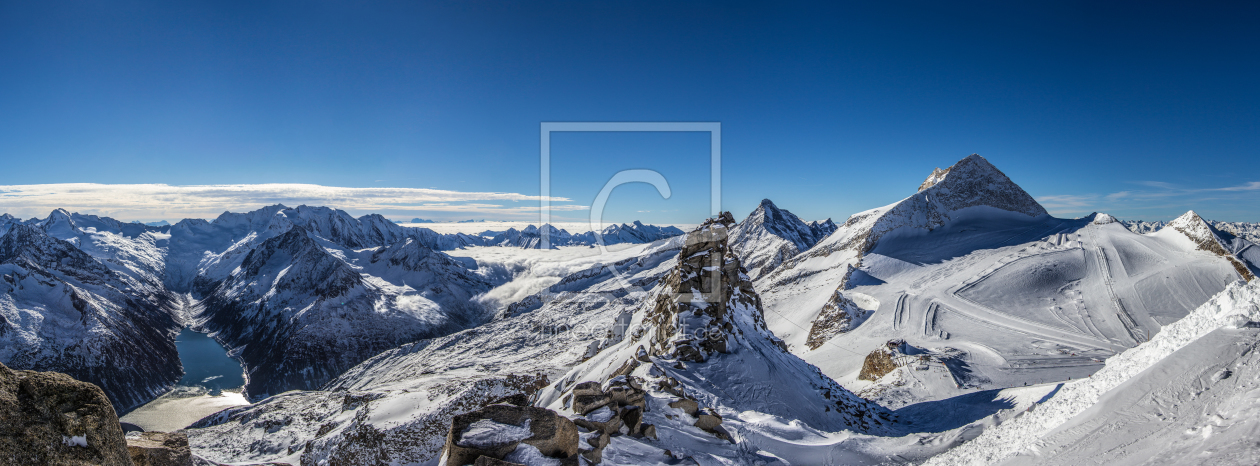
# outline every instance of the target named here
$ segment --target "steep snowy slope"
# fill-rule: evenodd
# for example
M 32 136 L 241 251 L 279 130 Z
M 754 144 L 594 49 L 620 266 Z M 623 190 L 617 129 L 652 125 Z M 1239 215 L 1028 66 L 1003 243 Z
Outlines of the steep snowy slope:
M 1144 341 L 1256 267 L 1249 242 L 1238 238 L 1224 239 L 1208 226 L 1165 230 L 1153 235 L 1136 235 L 1104 213 L 1078 220 L 1054 219 L 996 168 L 974 154 L 947 170 L 937 170 L 915 195 L 893 205 L 854 215 L 833 234 L 755 283 L 765 302 L 769 326 L 796 353 L 848 387 L 892 405 L 953 396 L 968 388 L 997 388 L 1086 376 L 1099 368 L 1104 358 Z M 902 371 L 888 380 L 857 380 L 867 356 L 894 338 L 925 351 L 925 358 L 944 371 Z
M 1260 424 L 1260 410 L 1255 403 L 1260 397 L 1260 351 L 1260 332 L 1254 323 L 1260 320 L 1260 281 L 1246 284 L 1238 281 L 1179 321 L 1168 326 L 1155 338 L 1108 360 L 1105 367 L 1087 379 L 1069 383 L 1053 397 L 1026 414 L 982 434 L 978 438 L 927 462 L 931 465 L 982 464 L 1255 464 L 1260 458 L 1254 435 Z
M 790 212 L 779 208 L 768 199 L 764 199 L 752 213 L 732 229 L 730 241 L 732 247 L 754 280 L 764 274 L 771 272 L 783 262 L 810 248 L 820 240 L 833 232 L 837 226 L 829 220 L 806 223 Z
M 196 325 L 213 332 L 244 362 L 248 376 L 245 393 L 253 400 L 288 390 L 315 388 L 372 355 L 404 343 L 454 332 L 483 322 L 489 317 L 469 299 L 474 295 L 489 289 L 488 283 L 467 271 L 460 263 L 409 238 L 388 247 L 357 251 L 341 248 L 299 227 L 290 229 L 253 247 L 230 275 L 213 285 L 206 293 Z
M 147 290 L 145 283 L 123 273 L 117 272 L 66 241 L 51 237 L 38 227 L 14 223 L 0 241 L 0 362 L 15 368 L 61 372 L 100 385 L 121 413 L 160 395 L 180 378 L 182 371 L 173 341 L 178 325 L 171 315 L 160 307 L 161 300 Z

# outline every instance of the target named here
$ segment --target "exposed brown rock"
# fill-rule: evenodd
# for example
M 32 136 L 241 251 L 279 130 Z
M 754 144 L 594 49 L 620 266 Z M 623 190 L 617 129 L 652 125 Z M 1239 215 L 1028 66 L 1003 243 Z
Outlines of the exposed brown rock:
M 133 463 L 137 466 L 193 466 L 192 458 L 187 435 L 181 432 L 172 433 L 154 432 L 141 432 L 126 438 L 127 449 Z
M 643 424 L 641 428 L 641 432 L 643 437 L 649 438 L 654 440 L 658 439 L 656 427 L 650 424 Z
M 575 396 L 573 402 L 573 412 L 584 415 L 608 404 L 613 400 L 607 395 L 602 394 L 600 395 L 583 395 Z
M 110 401 L 98 386 L 76 380 L 67 375 L 54 372 L 14 371 L 0 364 L 0 463 L 18 465 L 109 465 L 128 466 L 132 464 L 117 416 Z
M 604 393 L 599 383 L 592 381 L 585 382 L 579 383 L 573 388 L 572 393 L 574 396 L 593 395 L 603 395 Z
M 706 408 L 697 413 L 697 421 L 693 424 L 699 428 L 706 431 L 712 431 L 722 423 L 722 417 L 714 411 L 708 408 Z
M 699 409 L 698 403 L 694 400 L 684 398 L 670 403 L 668 404 L 672 408 L 676 408 L 684 410 L 689 415 L 695 416 Z
M 861 370 L 858 377 L 861 380 L 875 381 L 897 368 L 889 351 L 885 348 L 878 348 L 867 355 L 865 359 Z

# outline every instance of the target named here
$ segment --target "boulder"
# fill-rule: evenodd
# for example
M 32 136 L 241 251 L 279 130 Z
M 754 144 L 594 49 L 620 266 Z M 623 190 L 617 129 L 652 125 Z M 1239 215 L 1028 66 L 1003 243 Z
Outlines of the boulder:
M 709 408 L 705 408 L 697 412 L 697 420 L 694 425 L 699 428 L 706 431 L 714 431 L 722 422 L 721 416 L 715 411 Z
M 605 421 L 601 421 L 584 418 L 580 418 L 573 420 L 576 425 L 588 430 L 598 432 L 602 432 L 609 435 L 614 435 L 619 434 L 620 430 L 624 423 L 620 417 L 614 415 Z
M 61 465 L 131 465 L 123 432 L 111 402 L 98 386 L 55 372 L 14 371 L 0 364 L 0 462 L 5 464 L 24 465 L 52 464 Z
M 608 405 L 613 400 L 607 395 L 575 395 L 572 405 L 573 412 L 584 415 L 601 407 Z
M 669 407 L 674 408 L 681 409 L 689 415 L 694 416 L 696 415 L 699 409 L 698 403 L 694 400 L 684 398 L 679 400 L 669 403 Z
M 595 432 L 590 434 L 586 434 L 587 438 L 586 439 L 587 444 L 593 448 L 598 449 L 602 449 L 606 447 L 610 441 L 610 435 L 604 432 Z
M 192 466 L 193 462 L 187 435 L 181 432 L 172 433 L 154 432 L 138 432 L 128 435 L 126 439 L 127 449 L 135 466 Z
M 613 386 L 608 390 L 608 394 L 612 402 L 622 405 L 644 405 L 645 391 L 628 386 Z
M 656 428 L 654 425 L 648 424 L 642 424 L 641 429 L 641 433 L 643 437 L 653 439 L 653 440 L 658 439 Z
M 522 442 L 535 448 L 544 456 L 562 459 L 575 459 L 579 449 L 579 434 L 573 422 L 555 412 L 542 408 L 495 404 L 453 418 L 445 447 L 448 465 L 463 465 L 472 463 L 482 456 L 500 459 L 513 452 Z
M 578 384 L 573 388 L 572 393 L 575 396 L 602 396 L 604 393 L 599 383 L 591 381 L 583 382 Z

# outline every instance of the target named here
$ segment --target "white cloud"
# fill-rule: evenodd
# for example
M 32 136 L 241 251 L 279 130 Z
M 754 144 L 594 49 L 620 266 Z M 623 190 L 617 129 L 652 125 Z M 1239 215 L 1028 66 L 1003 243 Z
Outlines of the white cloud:
M 1249 182 L 1241 185 L 1218 188 L 1185 188 L 1171 183 L 1156 181 L 1138 181 L 1130 183 L 1146 187 L 1147 189 L 1121 191 L 1103 195 L 1097 193 L 1040 196 L 1036 199 L 1053 215 L 1064 217 L 1078 216 L 1093 212 L 1106 212 L 1126 219 L 1167 220 L 1192 209 L 1209 218 L 1216 220 L 1228 219 L 1254 221 L 1255 210 L 1251 208 L 1260 189 L 1260 181 Z M 1246 216 L 1238 217 L 1239 212 Z
M 302 204 L 335 207 L 355 214 L 374 213 L 390 214 L 449 213 L 451 217 L 490 216 L 515 219 L 537 216 L 540 197 L 515 193 L 473 192 L 410 188 L 356 188 L 301 184 L 264 184 L 176 186 L 161 184 L 114 184 L 69 183 L 33 185 L 0 185 L 0 212 L 22 217 L 44 216 L 54 209 L 63 208 L 75 212 L 108 216 L 122 220 L 149 219 L 213 218 L 225 211 L 242 212 L 273 204 L 298 205 Z M 587 210 L 588 206 L 565 204 L 572 201 L 568 198 L 550 197 L 553 211 Z

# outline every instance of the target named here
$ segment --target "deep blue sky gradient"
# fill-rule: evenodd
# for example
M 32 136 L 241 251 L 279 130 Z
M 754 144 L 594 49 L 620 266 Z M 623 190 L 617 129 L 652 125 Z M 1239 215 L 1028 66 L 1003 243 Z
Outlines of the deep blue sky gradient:
M 1219 220 L 1260 221 L 1260 189 L 1234 189 L 1260 179 L 1260 4 L 1121 2 L 557 2 L 129 2 L 10 2 L 0 5 L 0 185 L 80 182 L 195 184 L 286 182 L 358 187 L 385 186 L 537 194 L 540 121 L 720 121 L 723 126 L 723 205 L 741 217 L 766 197 L 808 219 L 845 216 L 907 197 L 930 172 L 974 152 L 985 156 L 1058 215 L 1079 216 L 1098 209 L 1123 218 L 1170 219 L 1191 208 Z M 553 194 L 588 204 L 610 174 L 629 167 L 666 171 L 676 196 L 664 202 L 646 185 L 618 190 L 609 219 L 694 224 L 707 213 L 707 140 L 701 135 L 604 135 L 561 135 L 554 143 Z

